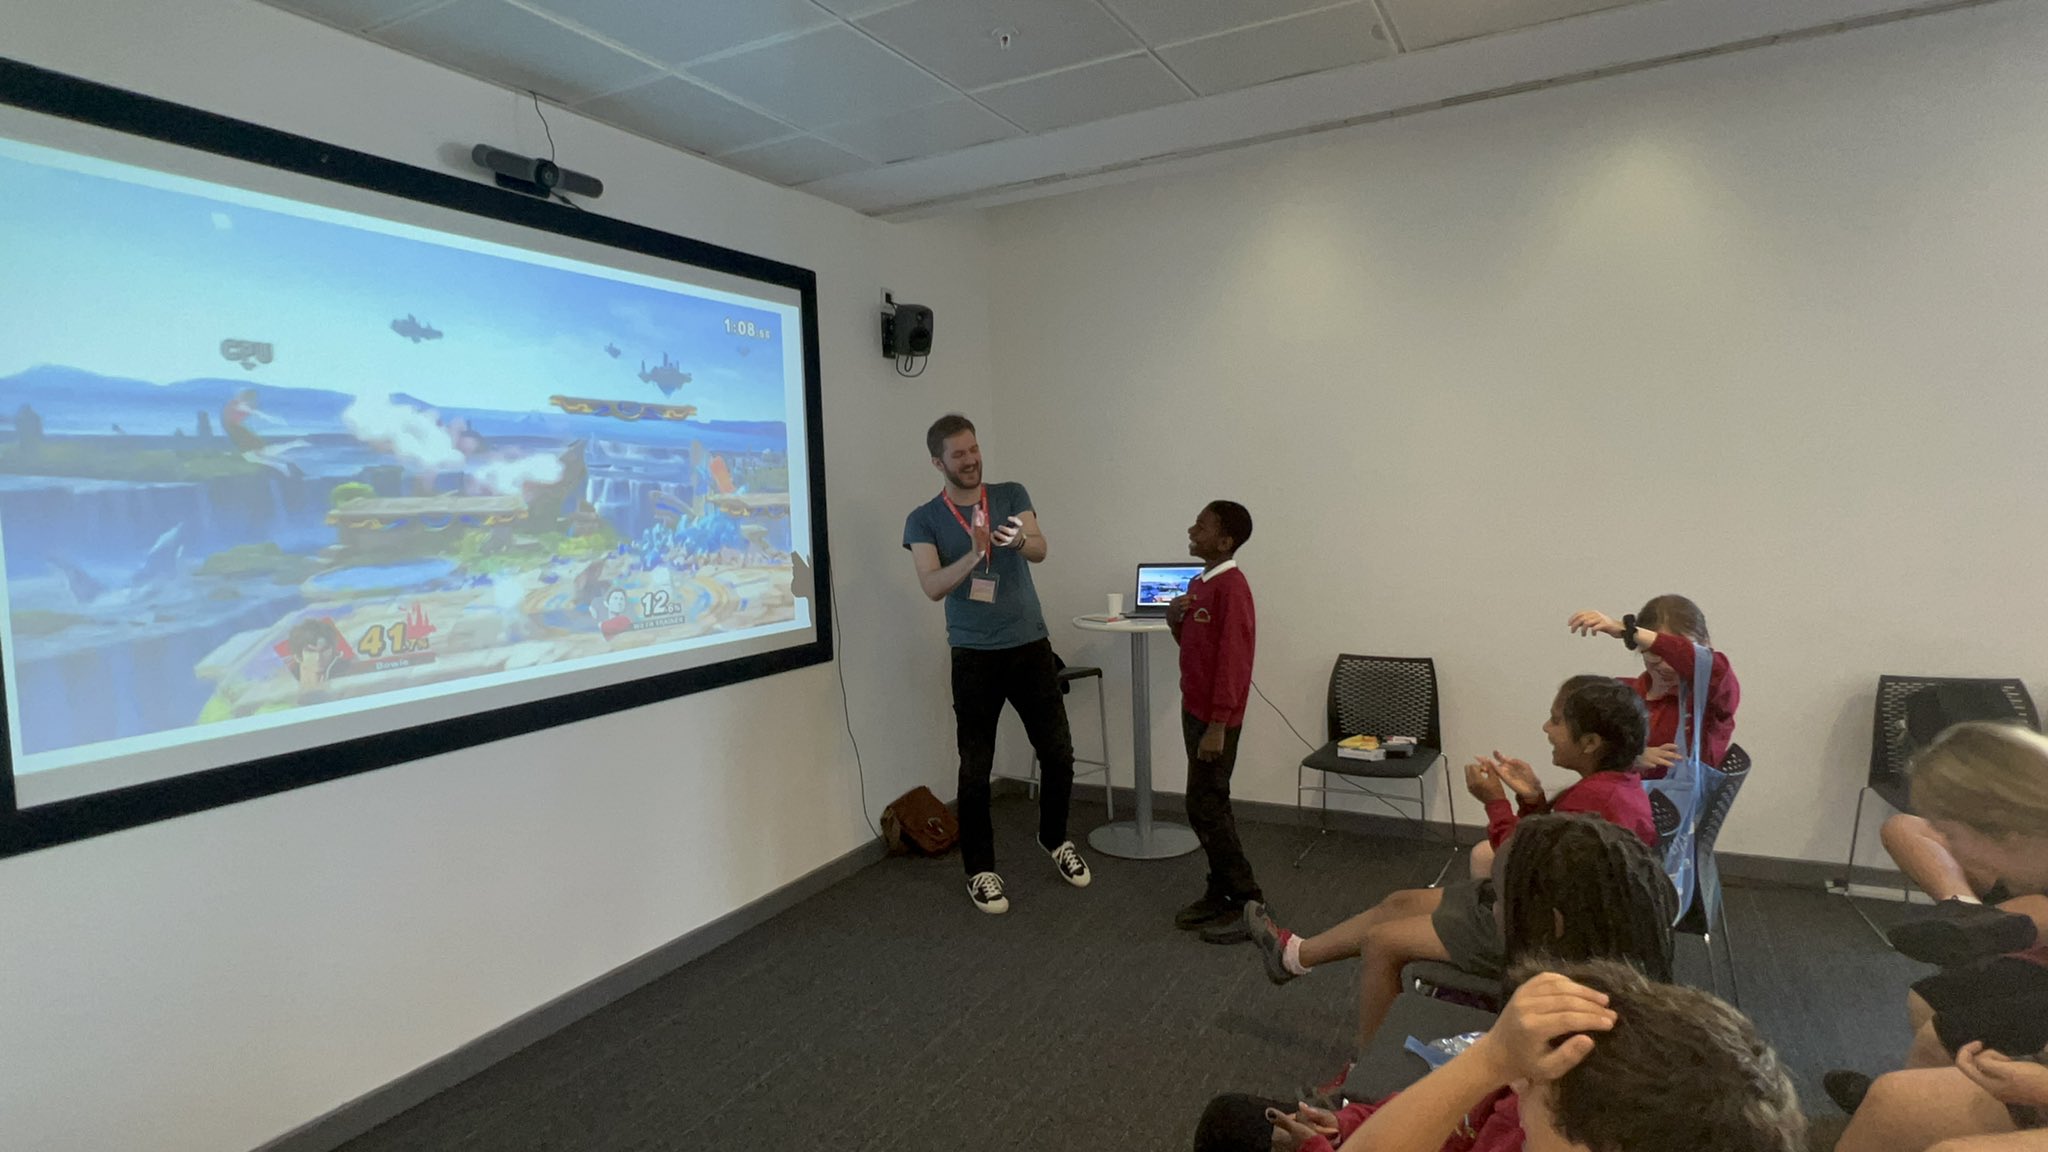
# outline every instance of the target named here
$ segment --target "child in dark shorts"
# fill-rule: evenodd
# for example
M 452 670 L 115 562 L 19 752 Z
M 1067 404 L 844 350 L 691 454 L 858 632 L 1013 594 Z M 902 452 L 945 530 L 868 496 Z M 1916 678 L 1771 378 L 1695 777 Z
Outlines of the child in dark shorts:
M 1495 884 L 1489 879 L 1395 893 L 1373 908 L 1313 937 L 1302 938 L 1275 925 L 1260 902 L 1247 903 L 1245 925 L 1261 951 L 1269 979 L 1282 984 L 1334 960 L 1359 956 L 1367 966 L 1360 990 L 1359 1038 L 1370 1038 L 1400 989 L 1399 970 L 1409 962 L 1422 959 L 1446 960 L 1476 974 L 1498 979 L 1505 970 L 1505 947 L 1493 911 Z M 1608 676 L 1570 678 L 1557 692 L 1543 730 L 1552 747 L 1552 764 L 1579 773 L 1580 781 L 1549 800 L 1531 766 L 1509 757 L 1483 757 L 1466 768 L 1468 788 L 1488 806 L 1490 842 L 1497 847 L 1506 842 L 1521 818 L 1542 813 L 1588 813 L 1629 829 L 1648 845 L 1656 839 L 1649 803 L 1633 766 L 1643 750 L 1647 723 L 1644 705 L 1632 689 Z M 1505 801 L 1510 788 L 1520 800 L 1519 812 Z
M 1913 805 L 1974 874 L 2000 877 L 2012 895 L 1997 908 L 1950 900 L 1889 934 L 1903 953 L 1944 966 L 1914 985 L 1908 1005 L 1915 1036 L 1906 1069 L 1871 1082 L 1856 1072 L 1831 1072 L 1823 1079 L 1831 1097 L 1856 1113 L 1838 1148 L 1843 1152 L 1921 1148 L 1929 1141 L 1993 1136 L 2037 1126 L 2039 1110 L 2048 1106 L 2048 1071 L 2037 1062 L 2048 1042 L 2048 950 L 2041 941 L 2048 913 L 2048 738 L 2014 723 L 1970 722 L 1951 727 L 1915 758 L 1910 770 Z M 2009 1145 L 1986 1141 L 1985 1149 Z

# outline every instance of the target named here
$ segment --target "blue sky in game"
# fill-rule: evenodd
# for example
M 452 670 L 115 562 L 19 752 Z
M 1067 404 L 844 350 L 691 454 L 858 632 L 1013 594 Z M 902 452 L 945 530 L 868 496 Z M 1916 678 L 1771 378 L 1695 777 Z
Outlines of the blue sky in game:
M 451 237 L 442 244 L 246 204 L 251 194 L 225 191 L 215 197 L 102 175 L 124 170 L 95 161 L 88 172 L 36 162 L 62 154 L 0 143 L 0 243 L 8 268 L 0 280 L 0 378 L 43 363 L 156 382 L 246 375 L 220 355 L 223 339 L 262 341 L 274 345 L 274 361 L 246 374 L 251 381 L 375 396 L 401 391 L 450 407 L 546 412 L 551 394 L 696 405 L 699 420 L 783 420 L 800 423 L 801 389 L 785 385 L 785 341 L 798 340 L 794 309 L 779 312 L 475 250 L 475 241 Z M 666 355 L 693 378 L 669 397 L 637 374 Z M 416 344 L 394 332 L 390 324 L 409 315 L 445 334 Z

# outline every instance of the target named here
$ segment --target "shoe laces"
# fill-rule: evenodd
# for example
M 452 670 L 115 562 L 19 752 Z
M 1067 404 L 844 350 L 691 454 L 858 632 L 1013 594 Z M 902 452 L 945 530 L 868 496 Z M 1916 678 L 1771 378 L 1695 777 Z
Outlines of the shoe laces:
M 1062 872 L 1068 875 L 1078 875 L 1085 870 L 1085 864 L 1071 842 L 1064 842 L 1052 855 Z
M 974 895 L 985 900 L 1002 896 L 1002 884 L 998 876 L 993 872 L 979 874 L 970 881 L 970 887 Z

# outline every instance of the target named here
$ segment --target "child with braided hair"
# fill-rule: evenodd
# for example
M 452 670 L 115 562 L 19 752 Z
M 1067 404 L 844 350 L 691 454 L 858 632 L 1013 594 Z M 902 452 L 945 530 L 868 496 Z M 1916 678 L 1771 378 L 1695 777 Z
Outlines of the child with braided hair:
M 1493 877 L 1501 896 L 1495 908 L 1514 968 L 1605 961 L 1626 965 L 1653 983 L 1668 983 L 1672 978 L 1675 895 L 1654 852 L 1631 832 L 1590 815 L 1535 815 L 1521 822 Z M 1336 1110 L 1250 1095 L 1228 1094 L 1213 1099 L 1196 1131 L 1195 1152 L 1253 1152 L 1305 1146 L 1300 1129 L 1314 1130 L 1330 1144 L 1342 1142 L 1384 1103 L 1328 1101 Z M 1495 1116 L 1514 1101 L 1511 1094 L 1496 1094 L 1472 1110 L 1468 1131 L 1520 1136 L 1511 1114 Z M 1472 1147 L 1469 1143 L 1446 1141 L 1445 1149 Z
M 1505 943 L 1494 913 L 1495 885 L 1488 877 L 1437 888 L 1398 891 L 1365 912 L 1310 938 L 1281 929 L 1258 900 L 1246 903 L 1244 926 L 1261 951 L 1269 980 L 1281 985 L 1337 959 L 1361 958 L 1358 1038 L 1363 1042 L 1375 1032 L 1400 988 L 1399 971 L 1412 960 L 1443 960 L 1480 976 L 1498 978 L 1505 974 Z M 1509 838 L 1522 818 L 1548 812 L 1586 812 L 1617 824 L 1649 844 L 1657 838 L 1648 800 L 1633 766 L 1643 750 L 1646 721 L 1642 704 L 1630 688 L 1608 676 L 1578 676 L 1561 686 L 1542 730 L 1551 743 L 1553 764 L 1580 773 L 1581 781 L 1550 799 L 1527 764 L 1507 757 L 1483 758 L 1466 768 L 1468 788 L 1487 805 L 1489 842 L 1496 849 Z M 1519 812 L 1504 799 L 1510 786 L 1521 801 Z

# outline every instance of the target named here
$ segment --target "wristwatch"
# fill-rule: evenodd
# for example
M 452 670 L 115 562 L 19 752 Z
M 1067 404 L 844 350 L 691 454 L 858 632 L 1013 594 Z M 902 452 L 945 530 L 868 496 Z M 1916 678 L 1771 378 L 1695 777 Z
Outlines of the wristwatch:
M 1636 638 L 1638 625 L 1636 615 L 1628 614 L 1623 617 L 1622 624 L 1624 631 L 1621 637 L 1627 649 L 1632 651 L 1640 649 Z

